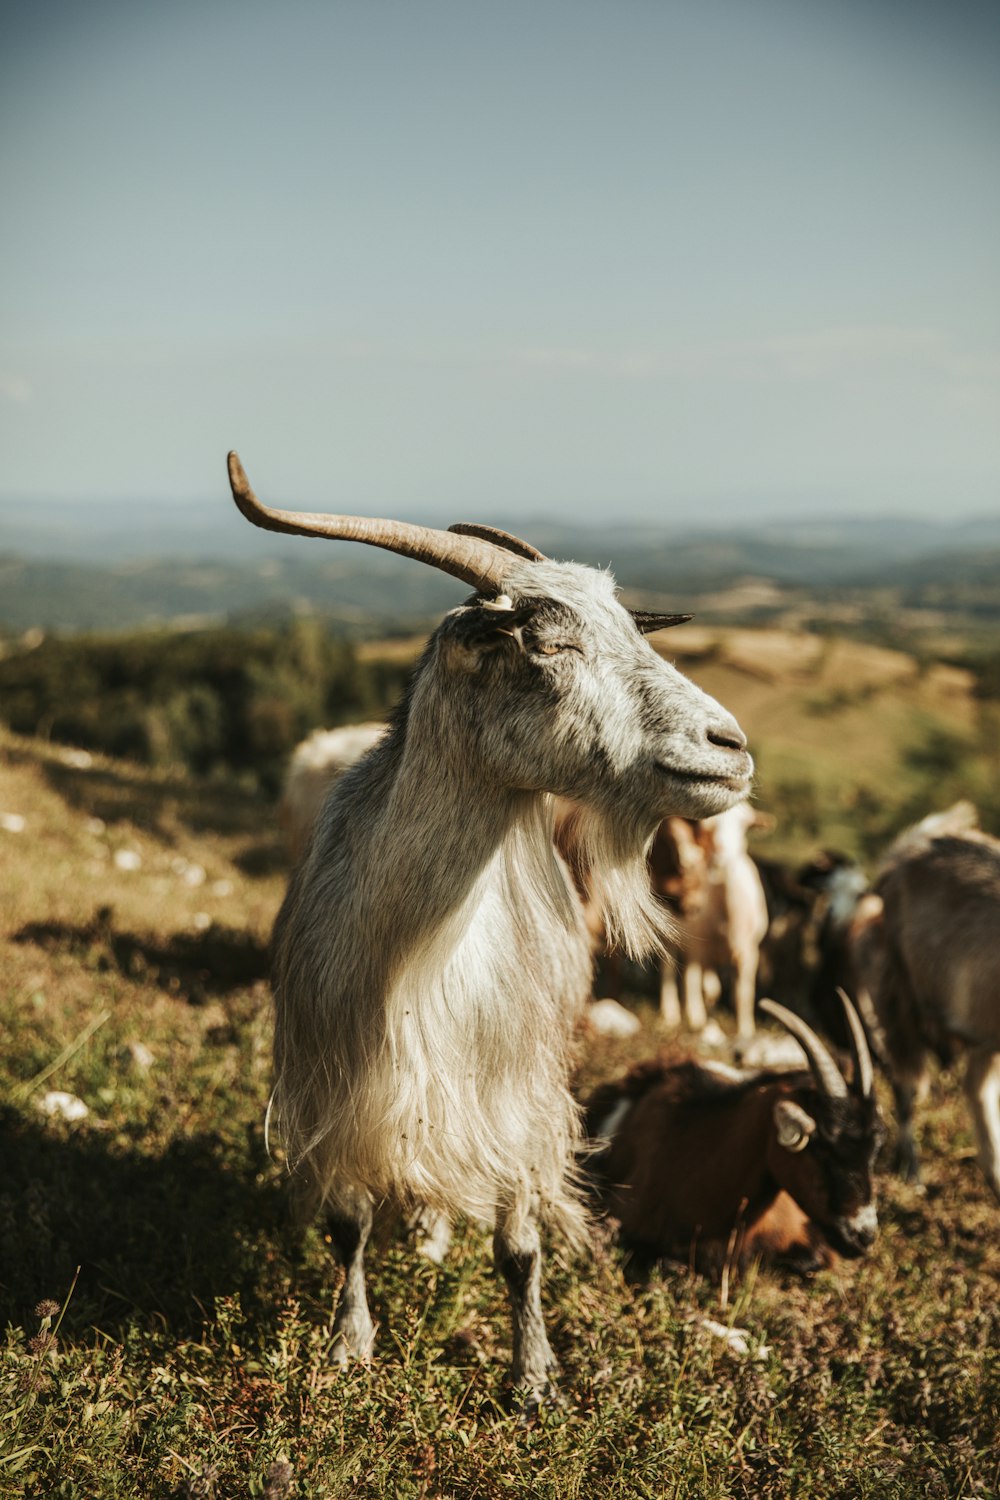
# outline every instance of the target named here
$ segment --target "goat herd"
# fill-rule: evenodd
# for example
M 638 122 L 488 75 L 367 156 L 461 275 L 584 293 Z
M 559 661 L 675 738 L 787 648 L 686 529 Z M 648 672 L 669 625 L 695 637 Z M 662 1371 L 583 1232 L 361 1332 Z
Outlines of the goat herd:
M 980 832 L 967 805 L 924 820 L 892 845 L 870 890 L 856 866 L 826 855 L 796 876 L 747 854 L 753 763 L 736 720 L 657 655 L 644 636 L 686 618 L 628 611 L 606 572 L 550 559 L 496 528 L 461 524 L 446 532 L 394 522 L 276 510 L 260 503 L 233 453 L 228 469 L 234 500 L 249 521 L 272 530 L 361 541 L 427 562 L 463 580 L 474 592 L 435 629 L 391 723 L 313 736 L 293 757 L 282 810 L 295 867 L 274 932 L 275 1078 L 267 1118 L 305 1207 L 324 1214 L 345 1274 L 334 1322 L 333 1359 L 369 1358 L 374 1338 L 363 1264 L 376 1204 L 394 1203 L 422 1227 L 429 1252 L 439 1254 L 457 1214 L 493 1223 L 495 1261 L 508 1286 L 513 1324 L 512 1379 L 533 1406 L 547 1394 L 554 1365 L 541 1310 L 541 1226 L 584 1244 L 589 1212 L 609 1213 L 635 1266 L 673 1254 L 709 1266 L 764 1255 L 808 1269 L 866 1252 L 877 1231 L 871 1170 L 883 1133 L 875 1097 L 873 1056 L 890 1078 L 898 1112 L 902 1169 L 917 1174 L 911 1117 L 929 1056 L 967 1051 L 966 1083 L 983 1171 L 1000 1197 L 1000 1020 L 995 974 L 1000 948 L 1000 842 Z M 616 956 L 663 958 L 659 1003 L 666 1022 L 701 1029 L 724 983 L 730 988 L 744 1064 L 654 1058 L 596 1091 L 582 1110 L 571 1088 L 577 1038 L 589 1012 L 595 951 L 613 987 Z M 799 1043 L 798 1065 L 753 1067 L 755 1003 Z

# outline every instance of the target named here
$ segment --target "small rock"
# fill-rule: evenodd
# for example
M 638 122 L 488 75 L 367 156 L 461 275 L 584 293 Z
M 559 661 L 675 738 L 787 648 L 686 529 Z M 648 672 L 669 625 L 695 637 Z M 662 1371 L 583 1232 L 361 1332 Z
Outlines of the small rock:
M 613 999 L 605 998 L 593 1001 L 587 1011 L 587 1019 L 592 1030 L 599 1035 L 617 1038 L 627 1038 L 638 1032 L 641 1024 L 635 1015 Z
M 727 1326 L 707 1317 L 703 1317 L 700 1322 L 707 1332 L 723 1340 L 731 1351 L 740 1357 L 747 1357 L 751 1352 L 753 1337 L 749 1330 Z M 762 1343 L 753 1353 L 753 1357 L 756 1362 L 763 1362 L 770 1356 L 770 1348 Z
M 15 833 L 23 832 L 26 826 L 26 820 L 24 816 L 14 813 L 0 813 L 0 827 L 8 832 Z
M 128 1043 L 125 1050 L 133 1065 L 141 1072 L 148 1072 L 155 1062 L 155 1056 L 149 1047 L 139 1041 L 133 1041 Z
M 758 1032 L 754 1037 L 736 1042 L 734 1050 L 735 1058 L 741 1066 L 748 1068 L 800 1068 L 808 1065 L 805 1053 L 795 1038 L 785 1035 L 776 1036 L 772 1033 Z
M 232 894 L 233 888 L 232 882 L 226 879 L 221 879 L 214 882 L 211 887 L 211 891 L 214 896 L 224 898 Z
M 89 1108 L 80 1098 L 64 1091 L 54 1090 L 46 1093 L 37 1100 L 37 1108 L 48 1117 L 61 1119 L 68 1122 L 76 1122 L 89 1116 Z
M 60 758 L 63 763 L 75 769 L 89 769 L 93 764 L 93 758 L 89 751 L 78 749 L 66 749 L 61 753 Z
M 189 863 L 185 869 L 182 877 L 185 884 L 193 888 L 199 887 L 205 883 L 206 877 L 206 872 L 201 865 L 194 863 Z
M 124 871 L 136 871 L 142 866 L 142 857 L 137 851 L 128 849 L 120 849 L 114 853 L 114 863 L 117 868 Z
M 195 913 L 192 919 L 192 924 L 196 931 L 205 931 L 212 925 L 212 920 L 209 914 L 200 911 Z
M 106 824 L 104 820 L 95 816 L 88 818 L 85 825 L 87 832 L 95 836 L 99 836 L 105 833 L 106 829 Z
M 713 1048 L 719 1048 L 727 1045 L 727 1038 L 720 1025 L 713 1018 L 709 1018 L 699 1035 L 699 1041 L 702 1046 Z

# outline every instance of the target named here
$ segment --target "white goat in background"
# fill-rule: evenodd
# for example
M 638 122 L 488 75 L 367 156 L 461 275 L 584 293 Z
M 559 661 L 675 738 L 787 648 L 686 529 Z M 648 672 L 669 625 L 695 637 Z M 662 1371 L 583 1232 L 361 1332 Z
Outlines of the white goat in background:
M 708 1010 L 721 993 L 720 973 L 731 974 L 738 1035 L 745 1040 L 754 1034 L 755 991 L 760 945 L 769 928 L 765 894 L 758 870 L 747 852 L 747 833 L 751 827 L 773 827 L 773 821 L 743 802 L 694 826 L 674 817 L 666 822 L 658 837 L 674 841 L 680 896 L 677 970 L 669 957 L 662 960 L 660 1001 L 662 1018 L 670 1025 L 680 1025 L 681 1011 L 676 972 L 681 974 L 686 1022 L 692 1031 L 704 1029 Z M 654 847 L 653 872 L 656 879 L 656 851 Z
M 580 906 L 552 842 L 551 793 L 582 804 L 580 830 L 611 934 L 634 954 L 660 946 L 670 918 L 650 892 L 645 855 L 657 824 L 670 812 L 704 818 L 746 796 L 753 766 L 733 717 L 659 658 L 642 635 L 678 618 L 633 615 L 619 603 L 611 576 L 581 565 L 551 562 L 526 544 L 489 528 L 465 527 L 443 532 L 396 522 L 284 512 L 261 505 L 233 453 L 229 476 L 235 500 L 248 519 L 267 529 L 364 541 L 421 559 L 464 580 L 476 593 L 436 628 L 384 739 L 337 782 L 286 896 L 274 933 L 275 1083 L 268 1115 L 295 1175 L 326 1215 L 346 1275 L 334 1322 L 334 1359 L 369 1356 L 375 1331 L 367 1303 L 363 1257 L 377 1200 L 495 1220 L 494 1256 L 509 1289 L 513 1320 L 513 1379 L 535 1403 L 545 1393 L 554 1364 L 541 1312 L 539 1220 L 578 1238 L 585 1218 L 572 1167 L 581 1125 L 567 1082 L 573 1021 L 590 988 L 590 951 Z
M 316 729 L 296 747 L 290 758 L 283 785 L 278 815 L 291 862 L 296 864 L 304 854 L 326 796 L 340 777 L 385 734 L 386 724 L 366 722 L 329 729 Z

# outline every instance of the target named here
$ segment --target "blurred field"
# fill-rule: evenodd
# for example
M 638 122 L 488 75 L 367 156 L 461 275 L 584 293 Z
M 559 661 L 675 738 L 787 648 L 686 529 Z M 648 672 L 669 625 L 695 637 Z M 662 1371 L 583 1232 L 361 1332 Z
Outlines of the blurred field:
M 870 1259 L 804 1283 L 752 1274 L 722 1301 L 719 1288 L 676 1267 L 635 1289 L 599 1234 L 589 1259 L 548 1258 L 546 1304 L 566 1405 L 521 1428 L 502 1388 L 509 1325 L 483 1230 L 465 1226 L 441 1269 L 418 1262 L 391 1223 L 371 1258 L 370 1287 L 380 1325 L 378 1365 L 333 1374 L 324 1353 L 338 1273 L 317 1230 L 297 1231 L 288 1221 L 279 1165 L 267 1159 L 262 1136 L 270 1066 L 266 938 L 285 880 L 271 802 L 244 787 L 142 768 L 0 732 L 0 1311 L 10 1328 L 0 1373 L 0 1495 L 92 1500 L 178 1496 L 567 1497 L 986 1497 L 1000 1487 L 1000 1335 L 998 1210 L 978 1177 L 954 1079 L 941 1077 L 921 1118 L 927 1194 L 882 1178 L 882 1232 Z M 781 815 L 780 786 L 812 781 L 819 825 L 779 826 L 775 846 L 803 852 L 817 837 L 862 849 L 883 809 L 988 772 L 967 676 L 822 639 L 761 641 L 753 632 L 700 634 L 691 629 L 664 638 L 701 681 L 739 714 L 762 761 L 760 804 Z M 610 1076 L 660 1040 L 649 1008 L 637 1042 L 590 1044 L 582 1081 Z M 970 748 L 944 775 L 910 753 L 934 738 L 928 728 Z M 735 1356 L 700 1323 L 704 1313 L 750 1330 L 752 1356 Z M 53 1089 L 81 1099 L 90 1112 L 75 1124 L 43 1115 L 39 1103 Z M 865 814 L 864 787 L 881 802 Z

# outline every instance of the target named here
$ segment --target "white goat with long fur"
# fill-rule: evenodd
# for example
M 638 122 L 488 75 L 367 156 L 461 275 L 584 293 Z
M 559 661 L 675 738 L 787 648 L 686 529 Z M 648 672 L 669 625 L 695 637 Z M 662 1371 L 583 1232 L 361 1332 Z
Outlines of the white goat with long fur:
M 656 825 L 670 812 L 708 817 L 746 796 L 753 766 L 733 717 L 659 658 L 642 635 L 677 618 L 633 615 L 619 603 L 612 577 L 584 566 L 549 561 L 528 545 L 489 528 L 432 529 L 353 517 L 307 515 L 271 509 L 258 502 L 234 453 L 229 476 L 236 503 L 250 520 L 271 530 L 365 541 L 426 561 L 464 580 L 476 592 L 436 628 L 384 739 L 340 779 L 324 806 L 304 860 L 293 875 L 274 933 L 275 1079 L 269 1114 L 296 1177 L 326 1214 L 346 1275 L 334 1322 L 334 1359 L 369 1356 L 375 1332 L 367 1302 L 363 1258 L 375 1201 L 425 1205 L 432 1212 L 495 1219 L 495 1260 L 508 1285 L 513 1317 L 513 1381 L 540 1400 L 554 1366 L 541 1312 L 539 1221 L 579 1237 L 585 1215 L 572 1169 L 581 1123 L 567 1086 L 571 1032 L 591 981 L 589 945 L 580 906 L 552 840 L 552 793 L 581 804 L 580 831 L 611 932 L 634 954 L 660 946 L 669 918 L 650 893 L 645 856 Z
M 305 853 L 323 803 L 336 781 L 381 738 L 387 728 L 384 723 L 365 722 L 331 729 L 316 729 L 296 747 L 290 758 L 283 785 L 278 815 L 291 862 L 296 863 Z

